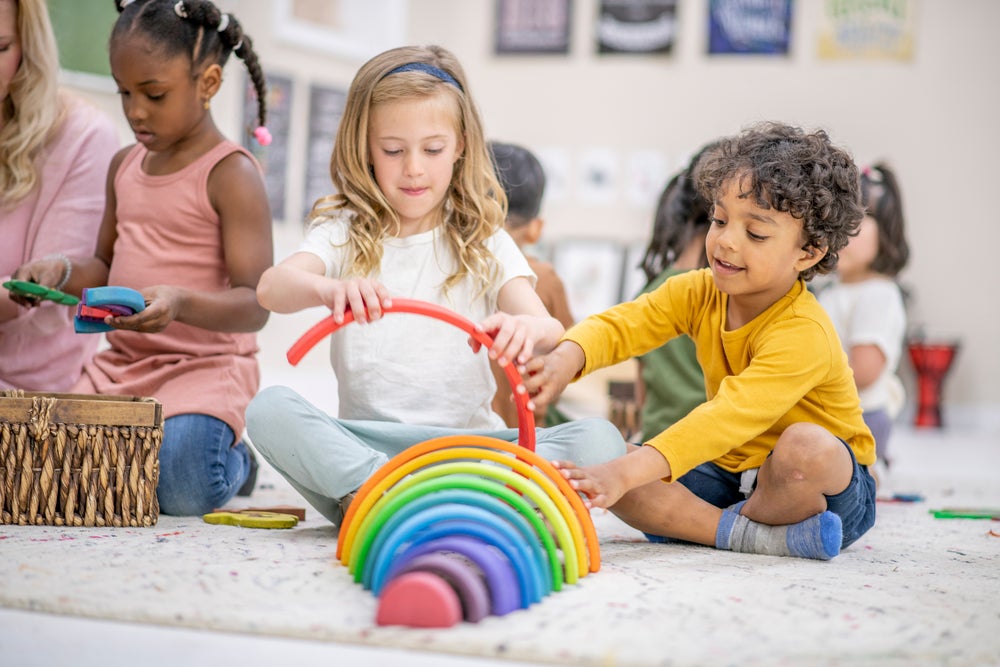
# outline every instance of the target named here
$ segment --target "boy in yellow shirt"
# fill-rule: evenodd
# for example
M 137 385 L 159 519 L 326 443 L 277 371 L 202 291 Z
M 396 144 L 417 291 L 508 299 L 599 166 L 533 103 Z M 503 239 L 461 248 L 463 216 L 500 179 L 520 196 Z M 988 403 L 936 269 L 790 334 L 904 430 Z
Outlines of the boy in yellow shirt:
M 673 276 L 654 291 L 590 317 L 569 330 L 553 352 L 530 361 L 522 370 L 534 402 L 545 405 L 557 397 L 569 382 L 596 369 L 639 355 L 682 333 L 693 338 L 705 376 L 707 401 L 675 424 L 617 460 L 581 469 L 565 461 L 556 464 L 593 507 L 606 507 L 655 541 L 673 538 L 736 551 L 828 559 L 863 535 L 875 522 L 875 485 L 867 467 L 875 462 L 874 440 L 864 421 L 850 367 L 831 321 L 804 283 L 816 274 L 833 271 L 840 251 L 863 219 L 857 169 L 847 152 L 832 145 L 826 134 L 773 123 L 760 125 L 725 140 L 703 158 L 696 176 L 701 193 L 714 204 L 706 245 L 709 268 Z

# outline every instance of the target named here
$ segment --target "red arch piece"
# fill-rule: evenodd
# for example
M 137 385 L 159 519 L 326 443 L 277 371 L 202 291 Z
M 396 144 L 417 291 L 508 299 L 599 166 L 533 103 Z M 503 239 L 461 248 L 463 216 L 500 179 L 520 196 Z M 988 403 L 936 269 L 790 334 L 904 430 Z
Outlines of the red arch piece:
M 480 329 L 470 320 L 444 307 L 419 300 L 398 298 L 392 300 L 392 305 L 385 309 L 386 313 L 407 313 L 423 315 L 451 324 L 464 331 L 489 350 L 493 344 L 493 339 Z M 534 414 L 527 408 L 528 399 L 526 393 L 518 393 L 517 388 L 522 385 L 522 379 L 513 363 L 509 363 L 503 368 L 512 389 L 516 401 L 519 427 L 519 444 L 531 451 L 535 451 L 535 431 Z M 286 357 L 293 366 L 298 364 L 305 355 L 310 350 L 322 339 L 354 321 L 353 313 L 349 310 L 344 313 L 343 322 L 337 324 L 332 315 L 322 320 L 312 327 L 289 348 Z
M 386 588 L 381 596 L 376 619 L 378 625 L 401 625 L 409 627 L 421 627 L 444 628 L 453 626 L 462 620 L 463 614 L 460 599 L 455 590 L 442 578 L 429 572 L 416 571 L 404 574 L 393 580 Z

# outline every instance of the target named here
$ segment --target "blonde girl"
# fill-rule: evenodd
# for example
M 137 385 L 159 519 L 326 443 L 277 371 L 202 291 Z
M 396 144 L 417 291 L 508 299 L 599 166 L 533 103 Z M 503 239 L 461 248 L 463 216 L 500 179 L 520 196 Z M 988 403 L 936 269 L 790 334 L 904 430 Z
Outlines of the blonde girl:
M 354 491 L 391 456 L 416 443 L 450 433 L 481 433 L 516 441 L 517 429 L 508 429 L 490 406 L 496 387 L 486 356 L 470 352 L 465 334 L 434 320 L 406 314 L 381 318 L 395 296 L 441 304 L 477 322 L 497 341 L 489 356 L 501 363 L 524 363 L 534 353 L 551 349 L 563 334 L 563 326 L 549 315 L 534 290 L 534 275 L 511 237 L 503 229 L 506 201 L 487 153 L 482 124 L 461 65 L 447 49 L 432 47 L 402 47 L 382 53 L 363 65 L 352 82 L 331 159 L 331 177 L 337 194 L 317 201 L 312 213 L 312 227 L 300 250 L 262 275 L 257 297 L 267 309 L 287 313 L 322 305 L 339 321 L 349 307 L 360 326 L 348 327 L 331 337 L 331 360 L 339 391 L 339 416 L 328 416 L 287 387 L 266 388 L 252 401 L 247 414 L 249 435 L 255 448 L 330 521 L 338 525 Z M 574 460 L 602 461 L 624 453 L 624 443 L 610 422 L 587 420 L 538 434 L 538 450 L 544 455 L 565 455 Z

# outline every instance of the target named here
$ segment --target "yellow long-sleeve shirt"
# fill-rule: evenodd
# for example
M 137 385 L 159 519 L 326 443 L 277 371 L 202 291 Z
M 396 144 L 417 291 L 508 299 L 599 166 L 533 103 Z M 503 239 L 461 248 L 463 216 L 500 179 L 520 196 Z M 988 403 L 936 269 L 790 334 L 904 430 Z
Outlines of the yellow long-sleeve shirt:
M 703 462 L 712 461 L 728 471 L 738 472 L 762 465 L 781 433 L 794 422 L 815 422 L 848 443 L 860 464 L 869 465 L 875 461 L 874 439 L 863 420 L 857 391 L 849 364 L 831 321 L 801 280 L 788 293 L 748 324 L 731 331 L 726 330 L 727 295 L 716 288 L 709 268 L 673 276 L 655 291 L 592 316 L 570 329 L 564 337 L 582 346 L 586 359 L 582 374 L 644 353 L 685 332 L 696 344 L 698 360 L 704 372 L 707 401 L 665 431 L 645 442 L 662 453 L 670 465 L 673 481 Z

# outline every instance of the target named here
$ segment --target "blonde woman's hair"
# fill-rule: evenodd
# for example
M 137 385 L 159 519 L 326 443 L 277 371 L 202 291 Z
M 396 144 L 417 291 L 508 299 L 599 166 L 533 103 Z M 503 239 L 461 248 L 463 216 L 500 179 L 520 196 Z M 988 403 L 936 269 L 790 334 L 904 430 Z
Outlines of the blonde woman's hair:
M 309 218 L 315 222 L 343 210 L 353 213 L 347 240 L 352 275 L 367 276 L 376 272 L 381 265 L 383 239 L 399 234 L 400 220 L 377 185 L 372 171 L 368 145 L 368 130 L 372 109 L 379 105 L 404 100 L 418 100 L 440 95 L 452 101 L 455 112 L 455 131 L 464 141 L 464 150 L 455 165 L 450 189 L 445 202 L 445 232 L 448 243 L 458 261 L 458 269 L 443 283 L 446 291 L 469 275 L 478 283 L 480 295 L 485 294 L 499 273 L 485 240 L 502 228 L 506 214 L 507 200 L 495 174 L 487 149 L 480 115 L 471 97 L 463 69 L 453 54 L 439 46 L 411 47 L 395 48 L 376 56 L 361 67 L 351 84 L 336 137 L 330 167 L 332 180 L 337 193 L 320 199 L 314 205 Z M 410 63 L 422 63 L 442 70 L 455 81 L 448 82 L 422 70 L 392 72 L 397 68 Z
M 58 54 L 54 36 L 44 0 L 13 0 L 17 10 L 17 29 L 22 51 L 21 62 L 9 88 L 9 93 L 0 111 L 6 121 L 0 133 L 0 187 L 2 207 L 7 207 L 29 194 L 37 186 L 38 175 L 35 160 L 40 150 L 59 126 L 65 109 L 65 102 L 60 96 L 58 86 Z

